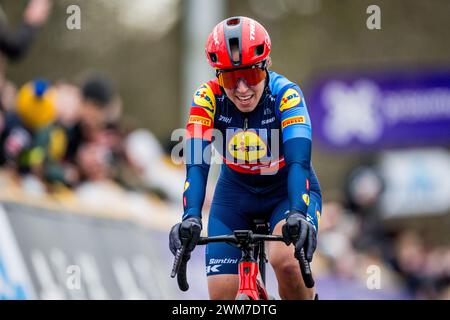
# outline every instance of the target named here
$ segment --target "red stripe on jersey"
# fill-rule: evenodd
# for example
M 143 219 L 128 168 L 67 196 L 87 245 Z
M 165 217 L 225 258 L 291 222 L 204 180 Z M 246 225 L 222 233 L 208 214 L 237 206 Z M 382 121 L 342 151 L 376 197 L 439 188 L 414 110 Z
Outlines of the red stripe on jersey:
M 284 157 L 272 161 L 267 163 L 248 164 L 236 163 L 228 160 L 222 156 L 222 158 L 226 165 L 235 171 L 240 173 L 253 174 L 264 174 L 273 173 L 281 169 L 285 166 L 285 161 Z

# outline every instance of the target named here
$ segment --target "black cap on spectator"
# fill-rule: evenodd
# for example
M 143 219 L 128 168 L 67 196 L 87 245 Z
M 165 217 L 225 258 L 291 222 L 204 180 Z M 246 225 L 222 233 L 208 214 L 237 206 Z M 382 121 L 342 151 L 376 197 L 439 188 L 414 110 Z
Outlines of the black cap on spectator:
M 111 82 L 103 76 L 96 75 L 91 77 L 84 83 L 82 87 L 82 91 L 84 99 L 93 101 L 95 103 L 103 107 L 109 104 L 113 98 L 113 90 Z

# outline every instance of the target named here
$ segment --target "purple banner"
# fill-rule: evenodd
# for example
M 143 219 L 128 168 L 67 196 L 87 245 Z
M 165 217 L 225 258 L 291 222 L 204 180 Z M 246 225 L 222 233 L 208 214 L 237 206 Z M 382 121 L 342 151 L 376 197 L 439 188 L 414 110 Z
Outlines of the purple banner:
M 450 145 L 450 71 L 440 72 L 400 73 L 390 73 L 366 75 L 339 75 L 325 78 L 315 83 L 309 96 L 306 92 L 307 101 L 315 137 L 321 144 L 329 148 L 346 150 L 353 149 L 374 149 L 413 146 L 436 145 Z

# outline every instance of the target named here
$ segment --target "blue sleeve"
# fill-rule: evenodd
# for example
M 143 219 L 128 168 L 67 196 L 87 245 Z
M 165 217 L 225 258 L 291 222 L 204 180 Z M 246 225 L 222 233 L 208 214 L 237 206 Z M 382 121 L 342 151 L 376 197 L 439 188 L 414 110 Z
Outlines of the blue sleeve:
M 283 141 L 284 156 L 288 172 L 288 196 L 290 204 L 290 210 L 296 210 L 301 212 L 306 216 L 308 211 L 309 201 L 309 185 L 311 166 L 311 124 L 304 98 L 300 89 L 295 86 L 290 86 L 279 96 L 278 111 L 278 115 L 281 120 L 281 125 Z
M 185 151 L 186 167 L 187 175 L 183 195 L 183 208 L 184 206 L 183 220 L 191 216 L 196 216 L 201 218 L 201 213 L 204 201 L 206 191 L 206 187 L 209 169 L 210 166 L 208 162 L 211 157 L 210 141 L 197 138 L 191 138 L 186 141 Z
M 285 152 L 284 155 L 288 171 L 288 195 L 290 206 L 290 210 L 300 211 L 306 215 L 309 203 L 309 192 L 308 188 L 310 172 L 311 142 L 311 140 L 303 138 L 292 138 L 283 143 Z

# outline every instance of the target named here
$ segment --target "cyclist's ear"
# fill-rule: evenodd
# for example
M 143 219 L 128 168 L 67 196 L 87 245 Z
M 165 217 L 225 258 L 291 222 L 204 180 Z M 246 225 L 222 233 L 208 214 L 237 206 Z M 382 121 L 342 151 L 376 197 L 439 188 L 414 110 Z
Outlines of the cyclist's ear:
M 269 55 L 266 59 L 267 63 L 266 61 L 266 67 L 268 70 L 271 66 L 272 65 L 271 56 Z

